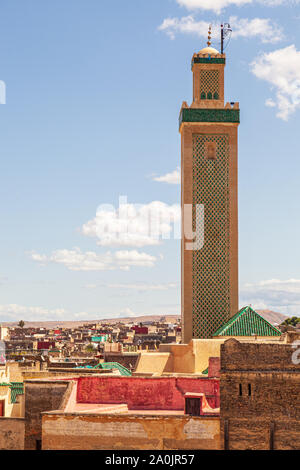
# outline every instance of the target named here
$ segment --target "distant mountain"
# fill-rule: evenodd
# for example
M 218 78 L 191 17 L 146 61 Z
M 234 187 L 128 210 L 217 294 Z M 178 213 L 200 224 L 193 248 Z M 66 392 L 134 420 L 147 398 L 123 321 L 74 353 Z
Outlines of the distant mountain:
M 132 322 L 136 323 L 152 321 L 158 321 L 162 318 L 168 323 L 173 323 L 180 318 L 180 314 L 178 315 L 165 315 L 148 315 L 132 317 L 117 318 L 97 319 L 92 320 L 72 321 L 25 321 L 25 329 L 30 327 L 35 328 L 42 327 L 48 329 L 52 329 L 56 327 L 65 328 L 75 328 L 81 326 L 85 324 L 100 323 L 123 323 Z M 272 324 L 281 324 L 287 317 L 286 315 L 276 312 L 269 310 L 257 310 L 257 312 Z M 4 326 L 17 327 L 18 322 L 0 322 Z
M 158 321 L 163 317 L 167 323 L 173 323 L 180 318 L 180 314 L 178 315 L 149 315 L 133 317 L 116 318 L 98 319 L 90 320 L 72 321 L 25 321 L 25 325 L 24 328 L 40 328 L 52 329 L 56 327 L 65 328 L 75 328 L 81 326 L 85 324 L 106 323 L 125 323 L 130 322 L 137 323 L 151 321 Z M 0 320 L 0 325 L 4 326 L 13 327 L 18 327 L 18 321 L 14 322 L 1 322 Z
M 263 317 L 270 323 L 274 325 L 278 324 L 279 326 L 287 317 L 287 316 L 283 314 L 269 310 L 257 310 L 257 313 L 261 315 Z

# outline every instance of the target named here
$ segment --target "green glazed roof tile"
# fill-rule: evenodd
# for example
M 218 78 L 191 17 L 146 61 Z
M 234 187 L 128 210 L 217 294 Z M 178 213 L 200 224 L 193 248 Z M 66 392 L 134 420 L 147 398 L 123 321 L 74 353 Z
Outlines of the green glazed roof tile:
M 251 308 L 248 306 L 243 308 L 213 334 L 214 337 L 219 336 L 250 336 L 254 335 L 261 336 L 280 336 L 281 332 Z

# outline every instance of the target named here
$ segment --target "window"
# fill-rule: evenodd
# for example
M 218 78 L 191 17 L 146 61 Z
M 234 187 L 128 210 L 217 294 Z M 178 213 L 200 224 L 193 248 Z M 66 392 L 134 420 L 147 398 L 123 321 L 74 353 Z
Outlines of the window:
M 201 94 L 201 99 L 206 99 L 206 94 L 207 93 L 203 92 Z
M 242 396 L 242 384 L 239 384 L 239 396 Z
M 201 409 L 200 398 L 186 398 L 185 401 L 185 414 L 187 414 L 193 416 L 200 416 L 201 413 L 200 412 Z
M 212 94 L 213 93 L 209 92 L 207 94 L 207 99 L 212 99 Z
M 251 397 L 252 390 L 251 389 L 251 384 L 248 384 L 248 396 Z
M 214 94 L 214 98 L 215 100 L 219 100 L 219 95 L 216 91 Z

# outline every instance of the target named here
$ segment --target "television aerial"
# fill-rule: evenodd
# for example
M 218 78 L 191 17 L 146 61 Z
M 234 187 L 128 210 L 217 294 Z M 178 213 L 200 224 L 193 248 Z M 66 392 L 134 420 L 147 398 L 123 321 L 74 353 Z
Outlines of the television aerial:
M 221 53 L 222 55 L 229 44 L 231 37 L 232 33 L 232 29 L 229 23 L 223 23 L 225 24 L 221 24 Z

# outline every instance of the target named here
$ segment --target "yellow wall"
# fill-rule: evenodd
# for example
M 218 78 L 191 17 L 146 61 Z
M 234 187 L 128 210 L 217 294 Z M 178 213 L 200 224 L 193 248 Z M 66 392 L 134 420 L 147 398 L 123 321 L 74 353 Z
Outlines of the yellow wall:
M 220 357 L 220 351 L 221 345 L 230 337 L 219 337 L 211 339 L 193 339 L 187 344 L 161 344 L 158 352 L 141 352 L 135 373 L 138 374 L 150 374 L 161 375 L 166 373 L 200 374 L 209 367 L 209 357 Z M 264 343 L 278 343 L 280 337 L 249 337 L 238 337 L 239 342 Z
M 170 353 L 152 352 L 141 352 L 138 360 L 135 372 L 137 374 L 146 374 L 151 373 L 155 374 L 160 375 L 164 372 L 172 372 L 173 368 L 173 362 L 172 357 Z
M 53 411 L 55 412 L 44 413 L 42 419 L 42 442 L 43 450 L 92 450 L 109 449 L 130 450 L 155 449 L 159 450 L 168 449 L 172 450 L 181 449 L 207 449 L 216 450 L 220 449 L 220 418 L 206 417 L 195 417 L 184 415 L 155 415 L 155 411 L 152 416 L 146 415 L 130 414 L 126 415 L 108 414 L 91 415 L 85 414 L 79 415 Z

